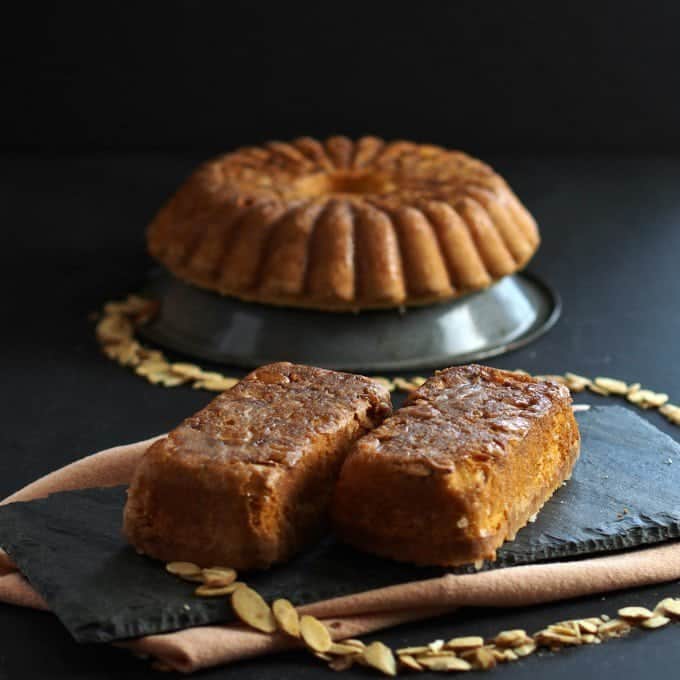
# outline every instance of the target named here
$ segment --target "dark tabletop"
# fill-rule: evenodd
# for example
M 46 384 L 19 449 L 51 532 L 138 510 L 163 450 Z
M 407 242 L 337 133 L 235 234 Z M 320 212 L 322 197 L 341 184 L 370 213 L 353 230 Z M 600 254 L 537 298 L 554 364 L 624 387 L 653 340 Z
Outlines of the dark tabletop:
M 163 432 L 211 399 L 211 394 L 186 388 L 165 389 L 153 386 L 101 356 L 88 315 L 108 300 L 120 298 L 140 288 L 151 263 L 144 251 L 143 228 L 161 202 L 200 158 L 196 156 L 131 154 L 59 157 L 15 155 L 0 160 L 3 236 L 0 257 L 3 285 L 1 352 L 0 497 L 41 475 L 90 452 Z M 680 401 L 680 362 L 677 355 L 680 332 L 680 159 L 653 157 L 488 157 L 519 193 L 540 223 L 544 242 L 530 269 L 557 287 L 565 301 L 563 315 L 555 329 L 527 348 L 489 362 L 496 366 L 545 373 L 571 371 L 590 376 L 609 375 L 669 393 L 676 402 Z M 0 605 L 0 678 L 149 678 L 148 665 L 107 646 L 77 646 L 52 615 Z M 626 639 L 520 661 L 491 672 L 509 678 L 632 678 L 667 672 L 680 666 L 677 625 L 650 633 L 636 632 Z M 680 595 L 680 582 L 520 610 L 465 610 L 431 621 L 402 626 L 374 637 L 396 647 L 464 634 L 492 635 L 502 629 L 521 627 L 532 631 L 560 619 L 610 613 L 624 604 L 654 605 L 662 597 Z M 290 653 L 204 672 L 200 678 L 321 678 L 329 675 L 321 663 L 302 653 Z M 656 413 L 648 413 L 649 420 L 678 440 L 680 433 Z M 579 402 L 606 403 L 601 397 L 577 395 Z M 349 671 L 344 677 L 369 676 L 363 669 Z

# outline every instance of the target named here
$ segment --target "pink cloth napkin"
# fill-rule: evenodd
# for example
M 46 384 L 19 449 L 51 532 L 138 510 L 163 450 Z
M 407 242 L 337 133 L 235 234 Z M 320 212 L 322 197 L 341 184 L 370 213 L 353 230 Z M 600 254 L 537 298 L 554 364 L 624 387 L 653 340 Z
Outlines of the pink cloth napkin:
M 300 608 L 301 612 L 315 615 L 324 621 L 335 639 L 354 637 L 409 621 L 427 618 L 465 606 L 518 607 L 680 579 L 680 543 L 671 543 L 628 553 L 575 561 L 515 567 L 467 575 L 451 575 L 379 589 L 310 604 Z M 170 668 L 187 673 L 204 668 L 286 649 L 296 644 L 281 635 L 264 635 L 236 624 L 202 626 L 166 634 L 148 636 L 118 644 L 138 655 L 153 657 Z M 81 459 L 30 484 L 4 500 L 1 504 L 31 500 L 59 491 L 100 486 L 113 486 L 128 483 L 138 459 L 154 439 L 114 448 Z M 17 570 L 7 555 L 0 552 L 0 601 L 37 609 L 47 609 L 46 603 Z

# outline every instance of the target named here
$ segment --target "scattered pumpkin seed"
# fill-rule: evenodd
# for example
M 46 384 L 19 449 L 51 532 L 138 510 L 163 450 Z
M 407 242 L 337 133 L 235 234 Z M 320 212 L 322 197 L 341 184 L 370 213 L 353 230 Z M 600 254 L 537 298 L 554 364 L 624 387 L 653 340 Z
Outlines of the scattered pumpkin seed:
M 364 642 L 358 639 L 348 638 L 349 639 L 342 640 L 342 644 L 355 647 L 361 651 L 367 647 Z
M 493 656 L 495 660 L 502 663 L 506 661 L 504 650 L 499 649 L 493 645 L 489 645 L 485 647 Z
M 496 636 L 493 641 L 499 647 L 515 647 L 524 644 L 530 640 L 530 639 L 525 630 L 521 629 L 514 629 L 512 630 L 503 631 Z
M 232 583 L 237 580 L 237 573 L 234 569 L 226 567 L 213 567 L 202 570 L 202 575 L 205 585 L 217 587 L 230 585 Z
M 204 583 L 202 574 L 198 574 L 200 575 L 180 575 L 180 578 L 185 581 L 189 582 L 200 583 Z
M 202 380 L 211 381 L 213 380 L 218 381 L 223 379 L 224 377 L 223 375 L 217 372 L 212 372 L 202 371 L 200 376 Z
M 637 405 L 643 403 L 645 399 L 644 397 L 644 393 L 641 394 L 642 390 L 638 389 L 638 390 L 627 393 L 627 400 L 632 403 Z
M 409 669 L 418 671 L 422 671 L 424 667 L 411 655 L 404 654 L 399 656 L 399 662 L 404 666 Z
M 442 672 L 455 671 L 468 671 L 472 669 L 472 667 L 470 663 L 464 659 L 453 656 L 436 658 L 438 657 L 428 658 L 424 657 L 418 659 L 418 663 L 430 670 Z
M 656 629 L 662 627 L 666 625 L 670 622 L 670 618 L 660 615 L 655 615 L 641 622 L 641 627 L 648 629 Z
M 669 395 L 664 393 L 656 393 L 652 392 L 651 397 L 649 394 L 646 400 L 648 404 L 654 407 L 659 407 L 665 405 L 669 399 Z
M 169 371 L 157 371 L 155 372 L 151 372 L 146 375 L 147 380 L 153 384 L 161 384 L 167 387 L 172 387 L 180 385 L 186 382 L 185 378 L 175 375 Z
M 334 641 L 328 651 L 330 654 L 337 655 L 353 655 L 362 653 L 363 650 L 356 647 L 357 646 L 345 644 L 341 642 L 337 643 Z
M 174 363 L 169 366 L 172 372 L 183 377 L 192 378 L 197 378 L 201 377 L 202 373 L 202 369 L 195 365 L 187 363 Z
M 428 645 L 422 646 L 414 646 L 402 648 L 396 650 L 398 655 L 403 655 L 401 654 L 417 656 L 426 653 L 430 651 Z
M 198 587 L 195 591 L 195 595 L 202 597 L 218 597 L 233 594 L 235 594 L 237 590 L 245 588 L 245 584 L 238 582 L 234 582 L 230 584 L 222 586 L 212 586 L 205 584 Z
M 580 637 L 580 631 L 576 625 L 574 625 L 570 622 L 564 622 L 562 623 L 553 624 L 548 627 L 548 630 L 564 635 L 575 637 Z
M 664 613 L 668 615 L 673 617 L 680 618 L 680 598 L 666 598 L 659 603 L 659 606 L 662 607 Z
M 465 660 L 472 664 L 473 666 L 482 670 L 487 670 L 497 666 L 497 660 L 491 649 L 483 647 L 469 651 L 470 656 L 466 656 Z
M 552 382 L 565 385 L 567 384 L 567 380 L 564 376 L 560 375 L 552 374 L 548 374 L 544 375 L 539 375 L 533 376 L 537 379 L 545 381 Z
M 543 646 L 551 646 L 554 644 L 568 646 L 581 644 L 580 637 L 568 634 L 561 633 L 548 629 L 540 631 L 534 636 L 537 643 Z
M 599 626 L 598 631 L 598 635 L 602 640 L 610 637 L 620 637 L 630 632 L 631 628 L 627 622 L 620 619 L 612 619 Z
M 233 608 L 238 617 L 245 623 L 256 629 L 266 633 L 273 633 L 277 628 L 276 620 L 269 606 L 257 592 L 245 585 L 235 588 L 231 599 Z
M 134 329 L 131 321 L 122 315 L 112 315 L 105 317 L 99 321 L 96 327 L 96 334 L 99 340 L 105 343 L 110 342 L 120 342 L 130 338 L 133 336 Z
M 574 392 L 582 392 L 591 384 L 591 380 L 583 376 L 574 373 L 566 372 L 565 376 L 567 383 L 569 389 Z
M 627 606 L 629 607 L 624 607 L 618 610 L 619 617 L 629 621 L 639 621 L 652 618 L 653 614 L 650 610 L 644 607 L 636 606 Z
M 137 366 L 135 371 L 136 373 L 145 377 L 158 372 L 167 371 L 170 365 L 166 362 L 161 360 L 147 359 Z
M 484 646 L 484 641 L 482 637 L 478 636 L 466 636 L 464 637 L 458 637 L 450 639 L 445 645 L 446 647 L 455 651 L 463 651 Z
M 174 561 L 166 564 L 165 567 L 166 571 L 177 576 L 199 576 L 202 572 L 202 568 L 192 562 Z
M 315 651 L 325 653 L 331 648 L 333 642 L 329 632 L 325 625 L 315 617 L 307 615 L 300 617 L 299 625 L 300 633 L 303 640 L 308 647 Z
M 669 399 L 668 395 L 664 393 L 655 393 L 654 391 L 647 389 L 640 389 L 627 395 L 627 399 L 631 402 L 644 408 L 657 407 L 663 406 Z
M 624 381 L 612 378 L 602 377 L 596 377 L 593 383 L 612 394 L 619 395 L 626 395 L 629 390 L 628 384 Z
M 535 652 L 537 645 L 533 640 L 517 647 L 513 648 L 514 653 L 519 657 L 525 657 Z
M 397 671 L 395 658 L 392 652 L 387 646 L 380 642 L 373 642 L 367 646 L 363 653 L 363 658 L 368 665 L 390 676 L 395 676 Z
M 582 619 L 577 621 L 577 625 L 578 625 L 582 633 L 593 634 L 597 633 L 598 624 L 591 620 L 586 620 Z
M 274 601 L 272 605 L 272 610 L 277 623 L 280 629 L 289 635 L 296 638 L 300 638 L 300 622 L 298 613 L 294 606 L 286 599 L 281 598 Z
M 430 651 L 416 657 L 418 661 L 419 660 L 425 658 L 433 658 L 454 657 L 458 655 L 452 650 L 442 650 L 437 652 Z
M 218 379 L 196 380 L 193 385 L 194 389 L 204 389 L 210 391 L 222 392 L 227 390 L 237 384 L 238 380 L 234 378 L 227 378 L 221 377 Z
M 607 615 L 555 622 L 531 637 L 522 629 L 502 630 L 490 644 L 485 645 L 482 636 L 455 637 L 446 642 L 439 639 L 424 645 L 399 648 L 397 653 L 400 666 L 412 670 L 450 671 L 487 670 L 499 663 L 511 662 L 534 653 L 539 645 L 557 651 L 564 647 L 585 644 L 599 644 L 607 639 L 620 637 L 630 632 L 632 622 L 650 631 L 670 624 L 672 617 L 680 618 L 680 598 L 666 598 L 658 602 L 653 612 L 642 606 L 629 606 L 619 609 L 617 618 L 611 619 Z M 262 632 L 273 633 L 278 628 L 295 637 L 302 637 L 305 643 L 316 656 L 328 662 L 330 668 L 337 671 L 347 670 L 355 663 L 375 668 L 388 675 L 396 675 L 397 666 L 393 652 L 381 642 L 374 642 L 367 646 L 361 640 L 349 638 L 334 643 L 326 626 L 314 617 L 306 615 L 298 618 L 297 609 L 286 599 L 277 599 L 270 608 L 258 593 L 241 583 L 235 581 L 222 586 L 205 583 L 195 590 L 197 595 L 216 596 L 232 593 L 233 609 L 242 621 Z M 203 570 L 193 562 L 169 562 L 165 567 L 168 572 L 189 580 L 236 578 L 236 571 L 227 567 L 213 567 Z
M 439 639 L 427 644 L 427 646 L 430 652 L 434 653 L 438 653 L 443 649 L 444 645 L 444 640 Z

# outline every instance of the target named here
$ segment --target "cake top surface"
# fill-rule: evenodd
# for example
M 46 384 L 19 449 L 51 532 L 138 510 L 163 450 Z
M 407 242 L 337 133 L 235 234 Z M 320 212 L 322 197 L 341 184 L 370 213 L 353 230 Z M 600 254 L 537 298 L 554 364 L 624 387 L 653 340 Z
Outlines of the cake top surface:
M 178 277 L 198 286 L 251 301 L 343 311 L 422 304 L 448 299 L 488 286 L 496 280 L 521 269 L 534 253 L 540 241 L 535 221 L 501 177 L 485 163 L 462 152 L 428 144 L 364 137 L 355 141 L 337 135 L 322 142 L 308 137 L 238 149 L 206 162 L 191 175 L 148 226 L 149 252 Z
M 469 365 L 446 369 L 438 372 L 410 396 L 407 404 L 359 442 L 355 450 L 365 455 L 388 456 L 405 464 L 418 463 L 445 471 L 454 469 L 456 462 L 466 458 L 482 463 L 505 456 L 514 444 L 523 439 L 534 425 L 557 405 L 565 406 L 571 403 L 570 391 L 564 386 L 548 381 L 539 381 L 528 376 L 478 365 Z
M 385 388 L 366 377 L 288 363 L 276 363 L 258 368 L 169 433 L 165 446 L 179 453 L 185 461 L 200 464 L 208 459 L 226 462 L 242 462 L 290 467 L 299 461 L 314 439 L 331 436 L 355 418 L 363 425 L 371 427 L 391 411 L 389 394 Z
M 218 157 L 202 167 L 212 189 L 256 200 L 303 201 L 331 197 L 357 202 L 376 201 L 386 206 L 395 198 L 399 205 L 421 199 L 448 200 L 459 195 L 462 185 L 472 183 L 492 187 L 502 181 L 490 167 L 460 151 L 402 140 L 387 143 L 377 137 L 365 137 L 355 142 L 345 137 L 335 136 L 323 143 L 308 137 L 287 142 L 270 142 L 260 147 L 245 147 Z

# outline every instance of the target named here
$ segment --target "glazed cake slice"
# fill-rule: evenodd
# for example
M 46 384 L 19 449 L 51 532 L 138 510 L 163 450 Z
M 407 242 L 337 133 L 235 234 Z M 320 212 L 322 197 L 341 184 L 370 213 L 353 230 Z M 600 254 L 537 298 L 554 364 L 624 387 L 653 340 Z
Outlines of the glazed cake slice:
M 358 441 L 345 461 L 336 490 L 333 511 L 335 527 L 343 539 L 360 549 L 395 559 L 419 564 L 453 566 L 494 558 L 498 547 L 522 528 L 569 476 L 579 453 L 580 438 L 567 387 L 484 366 L 470 365 L 442 370 L 411 394 L 407 404 L 377 428 Z
M 181 560 L 194 562 L 202 566 L 226 565 L 238 568 L 264 567 L 286 559 L 319 533 L 324 524 L 335 483 L 345 455 L 355 440 L 380 423 L 391 411 L 389 393 L 376 382 L 365 377 L 279 362 L 256 370 L 149 448 L 140 462 L 130 486 L 124 516 L 124 533 L 139 552 L 167 561 Z

